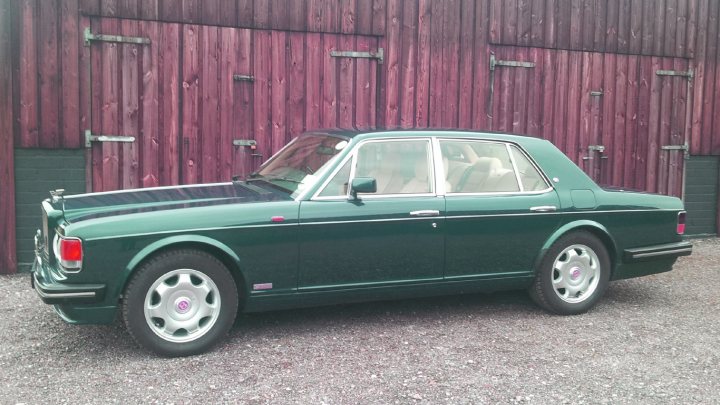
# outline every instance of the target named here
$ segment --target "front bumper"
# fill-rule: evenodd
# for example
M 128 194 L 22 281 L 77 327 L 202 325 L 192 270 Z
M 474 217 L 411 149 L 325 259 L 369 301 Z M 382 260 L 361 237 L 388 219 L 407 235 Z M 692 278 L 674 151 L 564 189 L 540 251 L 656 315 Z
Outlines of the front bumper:
M 102 284 L 66 284 L 54 279 L 49 270 L 44 268 L 40 257 L 36 257 L 31 273 L 31 285 L 35 290 L 44 303 L 49 304 L 68 304 L 81 303 L 88 304 L 97 303 L 103 300 L 105 293 L 106 286 Z
M 624 258 L 626 262 L 652 261 L 661 259 L 676 258 L 682 256 L 686 256 L 692 254 L 692 244 L 686 241 L 674 243 L 650 246 L 641 248 L 627 249 L 624 252 Z

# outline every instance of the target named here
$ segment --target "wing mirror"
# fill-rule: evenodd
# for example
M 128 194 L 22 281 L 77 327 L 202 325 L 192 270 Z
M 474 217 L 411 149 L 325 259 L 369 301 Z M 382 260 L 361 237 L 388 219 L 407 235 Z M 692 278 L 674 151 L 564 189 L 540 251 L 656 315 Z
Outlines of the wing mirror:
M 352 180 L 350 190 L 350 200 L 359 200 L 357 193 L 375 193 L 377 190 L 377 184 L 376 179 L 368 177 L 357 177 Z

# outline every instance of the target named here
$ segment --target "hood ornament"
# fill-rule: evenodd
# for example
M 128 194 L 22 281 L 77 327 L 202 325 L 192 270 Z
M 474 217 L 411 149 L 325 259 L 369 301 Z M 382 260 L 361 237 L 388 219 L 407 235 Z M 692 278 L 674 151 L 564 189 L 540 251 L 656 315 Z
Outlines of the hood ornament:
M 52 190 L 49 192 L 52 197 L 52 201 L 55 202 L 59 201 L 59 200 L 63 199 L 63 194 L 65 191 L 65 189 L 55 189 L 57 190 Z

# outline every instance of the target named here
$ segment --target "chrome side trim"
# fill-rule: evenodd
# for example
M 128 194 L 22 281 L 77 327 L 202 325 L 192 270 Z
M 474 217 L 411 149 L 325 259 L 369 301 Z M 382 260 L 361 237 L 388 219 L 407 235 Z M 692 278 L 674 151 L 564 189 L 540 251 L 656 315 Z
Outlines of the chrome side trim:
M 97 294 L 94 292 L 88 292 L 66 293 L 45 293 L 40 290 L 36 288 L 36 291 L 39 296 L 43 298 L 94 298 Z
M 692 247 L 687 247 L 689 248 L 684 248 L 672 250 L 668 250 L 655 252 L 632 254 L 632 258 L 636 259 L 643 258 L 660 256 L 669 255 L 673 255 L 685 253 L 692 253 Z

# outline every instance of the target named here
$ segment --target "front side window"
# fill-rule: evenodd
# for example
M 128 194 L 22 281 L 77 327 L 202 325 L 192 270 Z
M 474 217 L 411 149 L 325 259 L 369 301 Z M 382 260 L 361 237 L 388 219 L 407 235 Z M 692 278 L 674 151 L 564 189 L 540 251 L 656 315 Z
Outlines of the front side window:
M 296 139 L 270 160 L 257 172 L 252 174 L 248 180 L 253 181 L 261 180 L 270 183 L 276 187 L 290 192 L 293 198 L 317 180 L 316 174 L 326 168 L 330 163 L 348 144 L 347 140 L 333 136 L 321 134 L 305 134 Z
M 328 183 L 319 195 L 322 197 L 341 196 L 347 195 L 347 186 L 350 182 L 351 164 L 355 164 L 354 177 L 365 177 L 374 178 L 377 183 L 377 191 L 374 195 L 401 194 L 424 194 L 433 192 L 433 178 L 431 152 L 429 140 L 402 140 L 400 141 L 375 141 L 362 144 L 358 149 L 355 156 L 344 165 Z
M 480 193 L 519 192 L 520 188 L 506 144 L 468 140 L 444 140 L 440 142 L 446 178 L 446 190 L 450 193 Z

